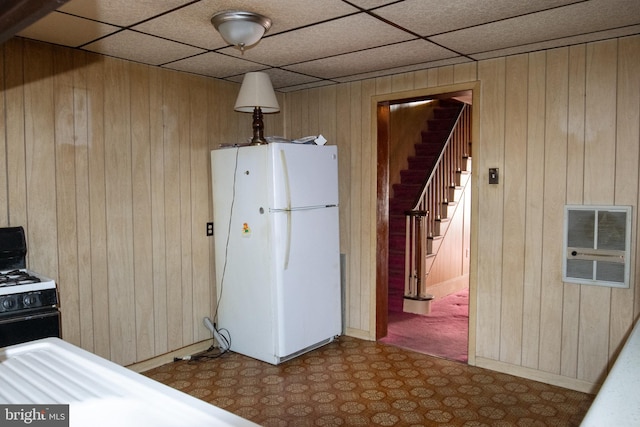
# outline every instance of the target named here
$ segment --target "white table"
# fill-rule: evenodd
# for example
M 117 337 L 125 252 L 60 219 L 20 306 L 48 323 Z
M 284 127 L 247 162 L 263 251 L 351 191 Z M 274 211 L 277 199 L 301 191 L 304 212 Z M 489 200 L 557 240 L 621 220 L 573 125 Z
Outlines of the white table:
M 69 404 L 69 416 L 70 426 L 108 426 L 112 427 L 143 426 L 163 427 L 202 426 L 258 426 L 252 422 L 132 371 L 57 338 L 47 338 L 0 349 L 0 404 Z
M 582 427 L 629 426 L 640 426 L 640 321 L 635 326 L 603 384 L 581 424 Z

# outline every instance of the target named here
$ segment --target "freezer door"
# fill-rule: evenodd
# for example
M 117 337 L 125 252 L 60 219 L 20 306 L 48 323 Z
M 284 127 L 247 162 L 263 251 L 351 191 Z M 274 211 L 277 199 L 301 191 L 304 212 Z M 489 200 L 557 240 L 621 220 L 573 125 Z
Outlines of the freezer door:
M 338 207 L 302 210 L 272 213 L 274 227 L 279 238 L 274 239 L 277 311 L 278 356 L 282 358 L 340 334 L 341 330 L 341 304 Z
M 292 209 L 304 207 L 325 206 L 338 205 L 338 181 L 337 146 L 320 146 L 303 144 L 281 143 L 273 143 L 268 145 L 269 149 L 272 182 L 271 209 Z

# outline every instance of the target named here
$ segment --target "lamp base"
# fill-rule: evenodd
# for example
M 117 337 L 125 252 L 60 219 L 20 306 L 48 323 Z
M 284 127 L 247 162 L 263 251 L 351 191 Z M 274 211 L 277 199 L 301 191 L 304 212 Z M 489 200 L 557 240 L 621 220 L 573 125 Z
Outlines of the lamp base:
M 252 138 L 252 139 L 249 145 L 264 145 L 268 144 L 268 141 L 264 139 L 260 139 Z
M 263 133 L 264 126 L 263 121 L 263 115 L 260 107 L 255 107 L 253 113 L 253 121 L 252 125 L 253 131 L 253 137 L 251 141 L 250 145 L 259 145 L 268 144 L 267 140 L 264 138 Z

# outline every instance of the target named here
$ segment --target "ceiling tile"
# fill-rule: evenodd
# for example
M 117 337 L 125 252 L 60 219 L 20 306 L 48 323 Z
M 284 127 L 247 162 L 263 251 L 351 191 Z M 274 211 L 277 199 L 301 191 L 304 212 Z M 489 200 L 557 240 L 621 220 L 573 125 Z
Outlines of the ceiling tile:
M 272 0 L 266 1 L 244 0 L 204 0 L 200 2 L 207 6 L 209 18 L 218 12 L 226 10 L 244 10 L 259 13 L 271 19 L 273 25 L 267 34 L 271 35 L 318 23 L 323 21 L 358 12 L 358 9 L 341 0 Z
M 634 0 L 594 0 L 587 2 L 574 4 L 561 9 L 545 11 L 444 34 L 429 39 L 464 54 L 474 54 L 574 36 L 609 29 L 609 22 L 615 22 L 620 27 L 639 23 L 640 11 L 640 1 Z
M 427 36 L 476 25 L 499 20 L 577 2 L 583 0 L 548 0 L 526 1 L 500 0 L 483 1 L 471 0 L 449 0 L 444 2 L 440 0 L 408 0 L 377 9 L 373 13 L 392 21 L 422 36 Z
M 335 84 L 333 82 L 325 80 L 319 80 L 313 82 L 304 84 L 288 86 L 277 89 L 282 92 L 292 92 L 300 90 L 309 89 L 313 88 L 326 86 Z
M 224 47 L 228 45 L 222 38 L 212 25 L 210 21 L 214 9 L 210 2 L 206 1 L 204 2 L 198 2 L 183 8 L 170 14 L 163 15 L 133 27 L 133 29 L 146 33 L 173 40 L 210 50 Z
M 351 0 L 351 3 L 357 6 L 367 10 L 378 7 L 388 4 L 394 3 L 398 3 L 398 0 Z
M 302 75 L 294 72 L 275 68 L 264 70 L 269 76 L 273 86 L 276 90 L 281 88 L 295 85 L 312 84 L 312 83 L 321 82 L 321 80 L 315 77 Z M 227 79 L 227 80 L 238 83 L 242 83 L 244 75 L 237 75 Z
M 344 53 L 407 40 L 414 37 L 409 34 L 363 13 L 349 16 L 293 31 L 266 37 L 253 48 L 246 51 L 244 55 L 257 62 L 278 66 L 301 62 L 317 58 L 327 57 Z M 238 56 L 242 54 L 236 48 L 226 48 L 223 52 Z
M 296 85 L 309 84 L 321 81 L 316 77 L 303 75 L 285 70 L 277 69 L 272 69 L 267 71 L 269 74 L 274 88 L 279 88 L 287 86 Z
M 158 17 L 136 26 L 136 30 L 208 49 L 217 49 L 228 45 L 211 24 L 210 19 L 215 13 L 226 10 L 244 10 L 258 13 L 272 19 L 272 26 L 266 35 L 270 35 L 356 12 L 356 9 L 339 0 L 332 0 L 320 2 L 313 0 L 275 0 L 264 2 L 229 0 L 203 0 L 180 9 L 172 13 Z
M 528 1 L 494 0 L 232 0 L 71 0 L 59 9 L 21 32 L 20 36 L 77 48 L 134 61 L 239 82 L 247 71 L 266 70 L 274 82 L 274 87 L 283 92 L 339 82 L 366 79 L 473 60 L 478 60 L 607 39 L 640 34 L 640 0 L 544 0 Z M 273 26 L 258 44 L 243 53 L 227 45 L 210 23 L 210 17 L 217 12 L 230 9 L 254 11 L 270 18 Z
M 120 58 L 127 59 L 153 65 L 159 65 L 197 54 L 202 53 L 203 50 L 175 42 L 154 37 L 128 30 L 125 30 L 92 43 L 84 47 L 86 50 Z
M 330 79 L 368 72 L 421 63 L 450 58 L 457 55 L 432 43 L 421 39 L 415 40 L 331 57 L 284 67 L 290 70 Z M 408 51 L 412 54 L 407 55 Z
M 63 5 L 58 10 L 79 16 L 92 19 L 99 21 L 121 26 L 129 26 L 148 18 L 168 11 L 180 6 L 191 2 L 193 0 L 106 0 L 72 0 Z
M 577 36 L 562 38 L 543 42 L 512 47 L 470 55 L 474 60 L 481 60 L 530 52 L 567 46 L 603 40 L 637 34 L 640 33 L 640 25 L 635 25 L 612 30 L 584 34 Z
M 168 68 L 197 74 L 220 78 L 242 74 L 252 71 L 264 70 L 265 66 L 214 52 L 208 52 L 199 55 L 183 59 L 164 65 L 164 68 Z
M 48 42 L 65 46 L 77 47 L 119 30 L 119 27 L 109 25 L 89 20 L 60 13 L 55 12 L 48 15 L 21 31 L 18 35 L 24 37 Z
M 336 82 L 348 82 L 387 76 L 421 70 L 431 68 L 453 65 L 467 62 L 471 62 L 471 60 L 465 57 L 459 56 L 457 57 L 451 58 L 407 66 L 399 67 L 395 67 L 387 69 L 364 73 L 351 75 L 334 79 Z

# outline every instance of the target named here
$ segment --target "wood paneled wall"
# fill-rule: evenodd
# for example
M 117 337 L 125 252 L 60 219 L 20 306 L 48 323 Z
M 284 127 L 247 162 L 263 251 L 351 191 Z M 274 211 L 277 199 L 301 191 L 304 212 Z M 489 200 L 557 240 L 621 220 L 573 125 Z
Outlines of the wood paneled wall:
M 474 142 L 471 277 L 471 363 L 582 390 L 591 390 L 602 380 L 640 312 L 637 257 L 638 237 L 637 231 L 640 152 L 640 36 L 612 40 L 433 69 L 287 94 L 287 131 L 301 135 L 321 132 L 340 148 L 341 249 L 347 260 L 347 333 L 371 339 L 375 338 L 376 206 L 376 153 L 374 100 L 384 94 L 401 96 L 406 91 L 478 81 L 480 89 L 474 93 Z M 632 287 L 621 289 L 563 283 L 561 279 L 563 206 L 568 203 L 633 205 Z M 487 185 L 489 167 L 500 167 L 501 185 Z
M 24 226 L 27 234 L 29 267 L 58 281 L 64 339 L 123 365 L 147 359 L 210 338 L 201 318 L 213 315 L 214 285 L 213 240 L 205 234 L 205 224 L 212 220 L 209 150 L 223 143 L 243 142 L 251 133 L 251 115 L 233 112 L 238 85 L 16 38 L 0 46 L 0 165 L 0 205 L 7 208 L 0 216 L 0 226 Z M 282 134 L 282 114 L 266 116 L 265 125 L 272 134 Z
M 479 82 L 474 98 L 474 145 L 471 271 L 471 363 L 579 389 L 588 389 L 602 378 L 640 312 L 637 278 L 637 209 L 640 155 L 640 36 L 607 41 L 426 70 L 280 95 L 283 113 L 266 117 L 267 134 L 296 137 L 321 133 L 339 148 L 341 249 L 346 258 L 346 333 L 370 339 L 375 338 L 376 250 L 376 182 L 375 99 L 417 90 L 448 91 L 455 83 Z M 0 165 L 0 205 L 6 206 L 0 225 L 24 225 L 27 231 L 29 267 L 56 279 L 60 285 L 65 339 L 124 365 L 208 338 L 201 318 L 212 314 L 214 288 L 211 238 L 206 238 L 204 224 L 212 219 L 208 150 L 222 143 L 242 141 L 249 135 L 251 116 L 232 112 L 238 85 L 155 68 L 16 38 L 0 47 Z M 618 289 L 567 284 L 561 282 L 562 208 L 565 203 L 632 205 L 634 209 L 631 289 Z M 487 168 L 500 167 L 501 185 L 487 185 Z

